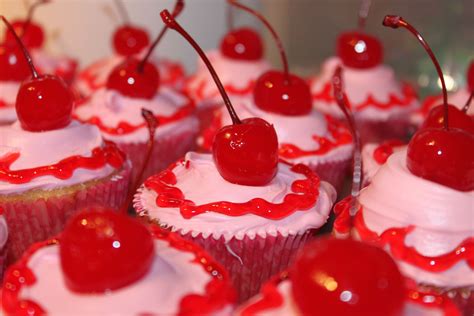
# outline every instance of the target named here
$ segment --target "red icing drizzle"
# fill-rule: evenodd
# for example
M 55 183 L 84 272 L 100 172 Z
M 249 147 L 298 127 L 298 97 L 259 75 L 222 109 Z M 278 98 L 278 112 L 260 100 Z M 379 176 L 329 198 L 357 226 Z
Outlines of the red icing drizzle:
M 300 157 L 316 155 L 324 155 L 340 146 L 346 145 L 352 143 L 352 137 L 348 128 L 342 123 L 326 114 L 325 118 L 327 122 L 327 126 L 330 137 L 322 137 L 317 135 L 313 135 L 312 138 L 318 146 L 318 149 L 312 150 L 304 150 L 293 144 L 287 143 L 280 143 L 279 148 L 279 155 L 281 159 L 294 159 Z M 211 150 L 214 137 L 217 132 L 222 126 L 222 113 L 219 109 L 214 112 L 212 121 L 208 128 L 205 129 L 202 133 L 203 143 L 202 148 L 206 150 Z
M 350 213 L 352 196 L 348 196 L 339 202 L 335 205 L 333 210 L 335 214 L 335 218 L 333 226 L 333 230 L 337 233 L 342 234 L 349 234 L 353 226 L 353 219 Z
M 396 147 L 400 147 L 405 145 L 402 141 L 394 139 L 395 140 L 389 140 L 385 141 L 378 146 L 374 151 L 373 153 L 373 157 L 377 163 L 381 165 L 385 163 L 387 161 L 388 157 L 392 155 L 394 152 L 394 148 Z
M 0 99 L 0 109 L 3 108 L 12 107 L 15 105 L 7 103 L 4 101 Z
M 139 129 L 147 127 L 145 122 L 135 125 L 122 121 L 115 127 L 110 127 L 106 126 L 98 116 L 94 116 L 86 120 L 84 120 L 76 116 L 74 117 L 82 122 L 95 125 L 102 131 L 108 134 L 113 135 L 123 135 L 135 132 Z M 189 103 L 179 108 L 176 112 L 169 116 L 165 116 L 157 115 L 155 117 L 158 121 L 160 126 L 161 126 L 178 121 L 188 116 L 193 113 L 194 109 L 194 103 L 189 99 Z M 85 99 L 84 101 L 80 103 L 80 106 L 87 106 Z
M 354 226 L 360 236 L 361 240 L 374 243 L 385 248 L 389 246 L 391 255 L 399 260 L 401 260 L 427 271 L 435 273 L 445 271 L 449 269 L 462 260 L 465 260 L 470 268 L 474 270 L 474 237 L 467 238 L 463 242 L 450 252 L 439 256 L 433 257 L 424 256 L 417 252 L 415 248 L 407 246 L 405 242 L 407 235 L 415 228 L 412 226 L 401 228 L 390 228 L 383 232 L 380 236 L 376 233 L 370 230 L 366 225 L 363 218 L 363 210 L 361 207 L 354 218 Z
M 407 299 L 415 304 L 424 306 L 426 308 L 441 309 L 445 316 L 461 316 L 461 313 L 452 300 L 451 300 L 445 295 L 440 294 L 433 292 L 423 292 L 416 290 L 411 289 L 407 289 Z
M 320 180 L 318 176 L 307 167 L 301 164 L 290 167 L 293 172 L 304 175 L 307 179 L 295 180 L 291 185 L 292 193 L 288 193 L 280 204 L 272 203 L 260 198 L 256 198 L 244 203 L 236 203 L 225 201 L 219 201 L 201 205 L 197 205 L 192 201 L 186 199 L 182 191 L 176 186 L 177 180 L 173 170 L 175 166 L 172 166 L 158 174 L 145 181 L 145 186 L 158 194 L 156 201 L 157 206 L 162 207 L 170 207 L 179 208 L 181 214 L 185 219 L 189 219 L 197 215 L 208 212 L 214 212 L 224 214 L 230 216 L 242 216 L 246 214 L 252 214 L 274 220 L 285 218 L 298 210 L 306 210 L 315 205 L 319 195 L 319 186 Z
M 181 251 L 188 252 L 195 254 L 195 258 L 192 262 L 201 265 L 206 272 L 211 276 L 211 280 L 205 285 L 205 294 L 189 294 L 183 297 L 180 302 L 178 315 L 187 315 L 208 314 L 217 311 L 235 302 L 236 296 L 229 277 L 226 271 L 203 250 L 198 246 L 183 239 L 178 235 L 162 229 L 154 225 L 150 226 L 154 238 L 161 240 L 168 241 L 170 246 Z M 34 316 L 47 314 L 37 303 L 19 298 L 19 293 L 22 288 L 30 286 L 36 282 L 36 278 L 32 271 L 28 268 L 27 264 L 31 257 L 40 249 L 49 246 L 58 245 L 60 241 L 60 237 L 46 241 L 37 243 L 30 247 L 19 261 L 14 265 L 9 268 L 5 276 L 4 285 L 2 293 L 3 308 L 7 315 L 29 315 Z M 154 315 L 154 313 L 140 313 L 140 315 Z
M 413 87 L 406 83 L 402 83 L 402 96 L 401 98 L 394 94 L 390 94 L 387 102 L 377 101 L 370 93 L 364 102 L 358 103 L 351 102 L 352 108 L 358 111 L 368 107 L 374 107 L 380 109 L 388 109 L 395 106 L 404 107 L 409 106 L 413 101 L 417 99 L 417 94 Z M 334 103 L 335 101 L 334 96 L 332 90 L 332 86 L 331 82 L 327 82 L 319 92 L 313 92 L 313 99 L 321 101 L 328 103 Z
M 216 97 L 220 95 L 218 90 L 214 89 L 212 93 L 206 94 L 206 89 L 207 85 L 213 83 L 204 79 L 198 82 L 197 88 L 191 88 L 191 84 L 197 77 L 191 77 L 186 85 L 186 89 L 189 95 L 193 95 L 196 100 L 200 100 L 210 99 Z M 242 88 L 238 88 L 230 84 L 224 84 L 224 87 L 227 93 L 237 95 L 246 95 L 252 93 L 255 85 L 255 80 L 250 80 L 247 85 Z
M 93 149 L 91 157 L 73 156 L 64 159 L 53 165 L 45 166 L 34 168 L 18 170 L 10 170 L 10 166 L 20 157 L 20 153 L 18 152 L 8 154 L 0 158 L 0 181 L 7 182 L 13 184 L 21 184 L 30 182 L 32 179 L 44 176 L 53 176 L 59 179 L 66 179 L 70 178 L 75 170 L 79 168 L 90 169 L 98 169 L 108 164 L 117 169 L 121 168 L 125 160 L 125 156 L 113 142 L 105 141 L 104 146 Z
M 329 116 L 326 116 L 327 125 L 330 138 L 313 135 L 312 137 L 318 145 L 318 149 L 314 150 L 305 150 L 300 148 L 293 144 L 283 143 L 280 144 L 279 153 L 279 157 L 286 159 L 294 159 L 299 157 L 315 155 L 323 155 L 340 146 L 352 143 L 352 137 L 348 128 L 342 123 Z

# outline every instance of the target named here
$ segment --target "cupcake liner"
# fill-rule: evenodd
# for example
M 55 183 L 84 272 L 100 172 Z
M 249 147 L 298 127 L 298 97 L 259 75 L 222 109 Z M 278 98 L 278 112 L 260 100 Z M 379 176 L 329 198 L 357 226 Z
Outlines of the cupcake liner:
M 417 129 L 413 125 L 408 118 L 395 117 L 387 120 L 381 121 L 374 121 L 361 119 L 357 120 L 357 127 L 359 131 L 362 143 L 362 144 L 371 143 L 380 143 L 386 140 L 395 139 L 399 139 L 403 140 L 408 139 L 410 135 Z
M 310 239 L 315 230 L 300 234 L 284 236 L 280 234 L 273 236 L 268 235 L 265 237 L 257 236 L 253 239 L 247 236 L 240 240 L 234 237 L 226 242 L 224 236 L 217 240 L 211 236 L 205 238 L 200 234 L 194 237 L 191 233 L 181 234 L 185 239 L 194 242 L 202 247 L 214 258 L 227 269 L 231 277 L 234 286 L 238 293 L 238 301 L 242 302 L 255 295 L 259 292 L 261 285 L 273 276 L 289 267 L 294 260 L 298 252 Z
M 123 169 L 104 179 L 79 184 L 50 191 L 42 190 L 35 190 L 12 196 L 7 196 L 0 198 L 0 206 L 3 208 L 9 231 L 8 264 L 16 261 L 29 246 L 35 242 L 45 240 L 61 232 L 66 222 L 74 213 L 85 208 L 96 206 L 109 207 L 115 209 L 121 207 L 127 198 L 130 176 L 130 168 L 127 163 Z
M 3 275 L 5 271 L 7 256 L 8 246 L 8 242 L 6 245 L 5 244 L 1 250 L 0 248 L 0 284 L 2 284 L 3 276 Z
M 343 186 L 345 177 L 351 166 L 352 158 L 338 161 L 330 161 L 319 163 L 306 163 L 306 165 L 318 174 L 321 179 L 332 184 L 338 194 L 340 194 Z
M 155 140 L 154 147 L 152 154 L 144 173 L 143 180 L 165 169 L 172 163 L 183 157 L 187 152 L 193 150 L 196 145 L 197 130 L 187 130 L 179 134 L 175 134 L 171 137 L 161 137 Z M 136 178 L 142 167 L 147 150 L 147 143 L 121 143 L 117 142 L 117 146 L 127 155 L 132 164 L 132 183 L 135 183 Z

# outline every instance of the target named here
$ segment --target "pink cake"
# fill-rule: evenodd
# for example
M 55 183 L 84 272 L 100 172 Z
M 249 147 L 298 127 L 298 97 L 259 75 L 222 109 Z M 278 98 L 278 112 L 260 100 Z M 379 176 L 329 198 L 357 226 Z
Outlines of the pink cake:
M 56 238 L 33 245 L 17 263 L 10 267 L 5 277 L 2 299 L 2 310 L 6 315 L 33 314 L 63 315 L 73 313 L 79 315 L 216 315 L 229 314 L 233 306 L 235 295 L 226 271 L 199 247 L 155 226 L 148 228 L 131 219 L 112 211 L 103 211 L 87 210 L 74 217 L 63 233 Z M 69 260 L 81 256 L 79 265 L 75 265 Z M 72 233 L 86 235 L 89 241 L 85 238 Z
M 327 183 L 321 182 L 316 174 L 302 164 L 293 167 L 280 163 L 278 167 L 278 173 L 270 183 L 264 186 L 253 186 L 233 184 L 223 179 L 216 168 L 211 155 L 206 154 L 188 153 L 183 161 L 179 162 L 161 173 L 147 179 L 135 198 L 134 205 L 138 215 L 146 218 L 152 222 L 177 232 L 200 245 L 229 270 L 235 286 L 238 290 L 241 300 L 249 297 L 257 292 L 261 284 L 272 275 L 286 268 L 292 261 L 297 251 L 311 237 L 312 233 L 325 223 L 336 196 L 334 189 Z

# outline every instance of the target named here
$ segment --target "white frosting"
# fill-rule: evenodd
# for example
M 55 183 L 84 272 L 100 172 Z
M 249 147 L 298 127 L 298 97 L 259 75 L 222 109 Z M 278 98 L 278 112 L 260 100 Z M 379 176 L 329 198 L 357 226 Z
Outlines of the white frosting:
M 323 114 L 313 109 L 310 114 L 299 116 L 289 116 L 281 115 L 260 110 L 254 103 L 252 98 L 239 98 L 240 102 L 234 102 L 235 109 L 241 119 L 253 117 L 259 117 L 274 125 L 278 138 L 279 144 L 292 144 L 304 150 L 310 151 L 319 149 L 319 144 L 314 140 L 313 136 L 325 137 L 332 139 L 328 130 L 328 124 Z M 352 156 L 353 144 L 347 144 L 338 147 L 322 155 L 310 155 L 288 160 L 292 163 L 314 164 L 337 160 L 338 161 L 349 159 Z M 225 107 L 218 110 L 222 118 L 222 126 L 231 124 L 231 120 Z
M 156 115 L 167 116 L 171 116 L 182 107 L 189 104 L 189 99 L 182 94 L 168 87 L 161 87 L 160 91 L 156 96 L 149 100 L 148 99 L 132 98 L 125 96 L 116 91 L 102 88 L 98 90 L 93 94 L 88 102 L 76 108 L 75 113 L 78 118 L 85 121 L 95 116 L 99 117 L 102 122 L 105 126 L 113 128 L 117 127 L 120 122 L 126 122 L 132 125 L 139 125 L 145 122 L 140 112 L 142 108 L 148 109 Z M 191 115 L 177 121 L 165 124 L 157 128 L 155 136 L 157 138 L 164 137 L 171 134 L 178 133 L 183 130 L 196 130 L 198 123 L 197 118 Z M 109 134 L 105 131 L 101 131 L 104 137 L 118 143 L 139 143 L 148 141 L 149 133 L 147 127 L 144 126 L 131 133 L 120 135 Z
M 0 107 L 0 125 L 12 122 L 16 120 L 16 115 L 15 106 L 17 94 L 20 86 L 20 82 L 10 81 L 0 81 L 0 103 L 4 103 L 8 105 L 5 107 Z
M 163 208 L 156 205 L 157 192 L 143 187 L 136 196 L 135 206 L 139 212 L 145 210 L 152 219 L 158 219 L 162 225 L 170 226 L 174 231 L 178 231 L 183 234 L 190 232 L 194 235 L 202 234 L 206 238 L 210 236 L 218 240 L 222 235 L 227 241 L 233 238 L 242 239 L 246 236 L 253 239 L 257 236 L 266 237 L 267 235 L 276 236 L 278 232 L 284 236 L 304 233 L 309 229 L 321 227 L 326 221 L 330 210 L 336 198 L 336 193 L 333 187 L 325 182 L 321 182 L 318 200 L 315 206 L 308 210 L 296 212 L 280 220 L 273 220 L 251 214 L 240 216 L 230 216 L 214 212 L 209 212 L 197 215 L 189 219 L 184 219 L 181 214 L 179 208 Z M 211 155 L 206 154 L 188 153 L 184 159 L 190 163 L 187 168 L 182 164 L 178 164 L 173 170 L 177 180 L 176 186 L 181 190 L 185 197 L 199 205 L 219 201 L 227 201 L 237 203 L 244 203 L 257 197 L 273 203 L 280 203 L 287 194 L 291 192 L 291 184 L 298 179 L 305 179 L 303 175 L 292 172 L 286 164 L 280 164 L 278 173 L 271 183 L 265 186 L 246 186 L 229 183 L 221 177 L 216 168 Z
M 344 84 L 344 88 L 350 102 L 355 105 L 365 102 L 369 94 L 379 102 L 388 102 L 391 94 L 403 99 L 404 98 L 401 84 L 397 81 L 392 69 L 385 65 L 380 65 L 369 69 L 360 69 L 345 67 L 342 74 Z M 369 106 L 361 110 L 356 110 L 354 114 L 357 118 L 371 120 L 388 120 L 393 117 L 403 116 L 417 108 L 419 104 L 417 100 L 408 106 L 393 106 L 386 109 L 381 109 L 371 106 Z M 321 74 L 312 82 L 311 89 L 313 94 L 322 91 L 324 85 L 331 81 L 337 66 L 342 64 L 339 58 L 335 57 L 331 57 L 323 63 Z M 343 114 L 335 102 L 327 103 L 317 99 L 313 104 L 317 109 L 337 117 L 343 117 Z
M 374 176 L 381 166 L 379 162 L 375 160 L 374 155 L 375 150 L 380 146 L 380 144 L 370 143 L 363 146 L 362 153 L 363 168 L 364 178 L 364 182 L 370 182 Z M 393 148 L 394 152 L 406 149 L 406 146 L 398 146 Z
M 361 192 L 360 199 L 366 224 L 369 229 L 379 234 L 391 228 L 412 226 L 415 228 L 407 235 L 406 246 L 415 248 L 417 252 L 425 256 L 439 256 L 451 252 L 466 239 L 474 236 L 474 222 L 473 211 L 474 191 L 466 192 L 458 191 L 413 175 L 406 167 L 406 150 L 402 150 L 393 154 L 374 176 L 370 185 Z M 405 265 L 401 265 L 401 269 L 407 275 L 420 283 L 426 283 L 444 287 L 460 287 L 474 285 L 474 271 L 467 266 L 465 261 L 461 261 L 451 268 L 445 271 L 437 273 L 420 273 L 419 269 Z
M 261 74 L 270 69 L 270 64 L 265 60 L 251 61 L 239 60 L 228 58 L 223 55 L 217 50 L 212 50 L 206 53 L 206 54 L 224 86 L 230 85 L 238 89 L 246 89 L 251 81 L 256 81 Z M 211 99 L 221 101 L 221 97 L 210 73 L 206 66 L 200 58 L 198 61 L 198 68 L 195 75 L 191 77 L 188 82 L 187 89 L 193 98 L 199 99 L 195 92 L 204 83 L 203 95 L 205 99 Z
M 2 215 L 0 215 L 0 253 L 8 240 L 8 227 L 4 216 Z
M 20 157 L 10 166 L 11 170 L 20 170 L 55 164 L 66 158 L 77 155 L 86 157 L 90 157 L 94 148 L 99 147 L 103 145 L 103 139 L 97 127 L 91 125 L 81 124 L 76 121 L 72 121 L 67 127 L 60 129 L 42 132 L 30 132 L 22 129 L 19 122 L 6 126 L 0 126 L 0 158 L 10 153 L 20 153 Z M 0 181 L 0 194 L 18 193 L 32 189 L 51 189 L 71 185 L 105 177 L 109 175 L 114 171 L 113 167 L 107 164 L 103 167 L 98 169 L 90 169 L 77 168 L 69 179 L 61 179 L 51 176 L 43 176 L 35 178 L 27 183 L 21 184 L 13 184 L 6 182 Z
M 281 306 L 263 311 L 258 314 L 260 316 L 294 316 L 303 315 L 298 310 L 293 301 L 291 291 L 291 280 L 286 280 L 277 285 L 277 289 L 278 293 L 283 297 L 283 303 Z M 430 308 L 417 304 L 407 301 L 405 304 L 402 316 L 443 316 L 444 314 L 441 309 Z M 241 308 L 236 311 L 238 312 L 234 315 L 240 315 L 243 309 L 247 306 L 251 305 L 263 297 L 260 294 L 253 298 Z
M 105 294 L 80 294 L 72 292 L 65 286 L 63 275 L 60 267 L 59 246 L 46 247 L 40 250 L 29 260 L 28 265 L 38 280 L 32 286 L 24 287 L 19 294 L 20 299 L 29 299 L 39 304 L 48 315 L 135 315 L 145 314 L 175 315 L 179 310 L 179 305 L 182 298 L 187 295 L 194 294 L 200 295 L 205 294 L 205 285 L 211 281 L 211 277 L 200 264 L 192 263 L 196 256 L 192 253 L 181 251 L 170 246 L 166 240 L 155 240 L 156 255 L 150 271 L 141 279 L 132 284 L 120 289 Z

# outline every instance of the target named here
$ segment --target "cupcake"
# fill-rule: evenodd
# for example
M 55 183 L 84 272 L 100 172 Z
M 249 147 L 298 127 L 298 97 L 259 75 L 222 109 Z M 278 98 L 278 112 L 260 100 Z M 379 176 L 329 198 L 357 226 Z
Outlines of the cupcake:
M 292 261 L 296 252 L 327 219 L 329 211 L 335 199 L 335 192 L 331 185 L 320 181 L 319 177 L 307 167 L 301 164 L 293 166 L 278 161 L 278 142 L 276 132 L 272 125 L 260 118 L 251 118 L 240 120 L 205 54 L 168 12 L 161 12 L 164 22 L 189 40 L 208 66 L 221 90 L 226 105 L 231 113 L 234 124 L 225 126 L 216 134 L 212 154 L 188 153 L 184 159 L 172 165 L 166 170 L 147 179 L 136 195 L 134 205 L 138 215 L 154 223 L 178 233 L 202 246 L 228 270 L 239 295 L 241 301 L 256 293 L 262 283 L 272 275 L 286 268 Z
M 235 315 L 247 316 L 256 315 L 288 316 L 311 315 L 366 316 L 374 315 L 421 316 L 450 316 L 461 315 L 455 306 L 449 298 L 431 293 L 422 293 L 405 288 L 404 281 L 394 261 L 385 253 L 376 247 L 351 240 L 342 240 L 327 238 L 323 238 L 307 245 L 293 266 L 287 271 L 277 275 L 264 285 L 260 293 L 238 309 Z
M 146 109 L 152 112 L 159 124 L 155 132 L 154 140 L 154 149 L 144 174 L 145 178 L 164 169 L 171 163 L 182 157 L 186 152 L 194 148 L 198 131 L 198 121 L 194 114 L 194 102 L 184 94 L 163 84 L 160 80 L 159 70 L 148 60 L 154 46 L 147 53 L 145 58 L 130 57 L 113 69 L 108 78 L 106 87 L 97 90 L 88 98 L 83 101 L 75 110 L 75 117 L 83 122 L 96 125 L 100 130 L 104 138 L 113 141 L 125 152 L 132 162 L 132 178 L 137 181 L 143 180 L 139 176 L 139 171 L 145 161 L 149 132 L 141 114 L 142 108 Z
M 329 181 L 339 192 L 346 172 L 352 158 L 352 140 L 349 130 L 340 122 L 313 109 L 309 87 L 304 80 L 295 75 L 289 73 L 287 59 L 280 40 L 271 26 L 261 15 L 239 4 L 235 4 L 240 8 L 247 11 L 256 16 L 268 27 L 280 50 L 284 71 L 270 70 L 259 76 L 250 94 L 241 97 L 235 101 L 237 111 L 242 118 L 258 117 L 262 118 L 274 125 L 279 139 L 279 158 L 293 164 L 303 163 L 318 173 L 323 181 Z M 202 148 L 207 151 L 211 150 L 214 136 L 221 127 L 231 123 L 225 107 L 215 110 L 211 125 L 202 132 Z
M 17 263 L 10 267 L 5 277 L 2 308 L 6 315 L 32 314 L 65 315 L 72 312 L 77 315 L 220 315 L 227 313 L 232 309 L 235 293 L 230 284 L 227 272 L 199 247 L 157 227 L 147 227 L 133 219 L 112 210 L 88 210 L 75 215 L 58 237 L 33 245 Z
M 114 49 L 114 53 L 110 56 L 106 57 L 94 62 L 80 71 L 75 85 L 80 94 L 86 97 L 94 93 L 95 91 L 106 87 L 108 78 L 115 68 L 131 57 L 142 59 L 150 49 L 150 42 L 149 35 L 147 31 L 135 25 L 129 24 L 127 16 L 122 16 L 124 24 L 116 29 L 112 37 L 112 45 Z M 160 80 L 162 84 L 176 88 L 181 88 L 184 82 L 185 72 L 183 66 L 179 63 L 161 57 L 159 58 L 151 58 L 150 62 L 157 68 L 160 74 Z M 120 1 L 114 1 L 118 5 L 121 13 L 125 14 L 126 10 L 122 5 Z M 177 1 L 176 6 L 178 10 L 177 15 L 184 5 L 182 1 Z
M 320 74 L 310 79 L 310 84 L 314 107 L 320 111 L 339 119 L 344 117 L 342 111 L 338 108 L 332 91 L 331 80 L 334 71 L 338 66 L 342 66 L 344 70 L 344 78 L 346 93 L 358 124 L 361 137 L 363 143 L 372 142 L 380 142 L 387 139 L 402 139 L 406 137 L 409 131 L 410 124 L 410 114 L 417 110 L 419 105 L 416 93 L 413 87 L 406 83 L 400 83 L 395 76 L 393 69 L 383 63 L 383 46 L 377 38 L 362 31 L 350 31 L 339 35 L 337 42 L 337 56 L 331 57 L 324 62 Z
M 76 60 L 66 56 L 58 56 L 52 55 L 44 49 L 45 35 L 44 31 L 41 25 L 33 21 L 33 17 L 35 12 L 38 7 L 49 2 L 45 0 L 37 1 L 29 7 L 27 18 L 23 20 L 16 20 L 12 22 L 12 25 L 21 38 L 24 43 L 28 48 L 39 73 L 44 74 L 53 74 L 62 78 L 66 83 L 71 84 L 75 77 L 78 64 Z M 5 42 L 15 42 L 14 38 L 10 32 L 6 31 L 5 34 Z
M 474 198 L 474 123 L 468 116 L 447 103 L 447 93 L 444 86 L 443 92 L 445 97 L 445 112 L 453 115 L 449 120 L 443 115 L 441 119 L 430 116 L 419 131 L 414 135 L 407 147 L 392 154 L 371 180 L 371 184 L 362 190 L 356 204 L 355 215 L 350 211 L 354 201 L 346 200 L 337 205 L 335 210 L 338 215 L 335 225 L 336 233 L 344 233 L 350 231 L 358 239 L 378 245 L 388 251 L 399 265 L 401 272 L 422 290 L 428 290 L 449 295 L 460 307 L 467 316 L 474 311 L 474 296 L 472 292 L 474 288 L 473 252 L 474 228 L 472 220 L 472 209 Z M 384 21 L 384 25 L 395 27 L 407 27 L 413 30 L 412 26 L 398 16 L 387 16 Z M 440 77 L 442 77 L 439 64 L 435 61 Z M 421 41 L 422 37 L 416 31 L 412 31 Z
M 10 125 L 0 127 L 0 204 L 9 227 L 9 255 L 12 260 L 19 257 L 26 248 L 35 241 L 44 240 L 59 232 L 67 219 L 75 210 L 97 203 L 112 207 L 122 204 L 128 188 L 130 167 L 123 154 L 114 143 L 104 140 L 96 126 L 82 124 L 71 119 L 74 98 L 65 83 L 58 77 L 47 75 L 39 75 L 31 62 L 32 78 L 22 83 L 19 90 L 16 103 L 18 121 Z M 25 49 L 26 59 L 31 60 Z M 13 33 L 13 28 L 4 20 L 9 26 Z
M 461 110 L 465 111 L 469 116 L 474 117 L 474 106 L 472 106 L 472 101 L 471 96 L 474 91 L 474 61 L 471 62 L 466 74 L 466 85 L 462 87 L 455 92 L 450 94 L 449 99 L 453 105 L 455 105 Z M 436 96 L 428 96 L 424 101 L 421 108 L 417 112 L 413 114 L 412 121 L 418 126 L 422 123 L 429 113 L 432 108 L 440 104 L 442 101 L 443 95 L 438 95 Z

